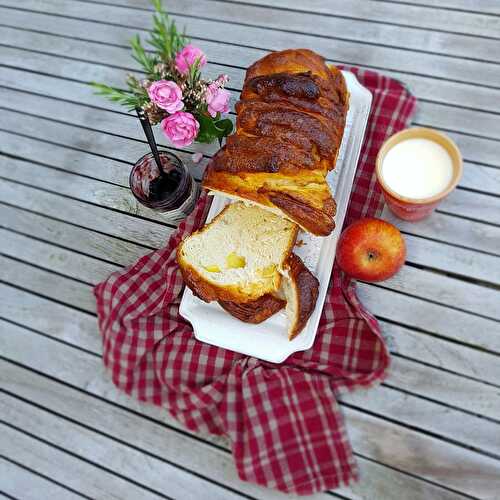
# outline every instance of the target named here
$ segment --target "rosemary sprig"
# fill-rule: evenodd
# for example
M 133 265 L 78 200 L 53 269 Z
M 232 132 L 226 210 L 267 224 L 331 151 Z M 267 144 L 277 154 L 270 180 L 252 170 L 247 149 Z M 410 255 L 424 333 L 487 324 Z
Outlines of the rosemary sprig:
M 153 28 L 147 41 L 152 47 L 156 48 L 160 57 L 164 61 L 171 61 L 175 56 L 189 41 L 184 30 L 181 34 L 177 29 L 175 21 L 171 20 L 165 10 L 163 9 L 161 0 L 152 0 L 155 11 L 153 18 Z
M 129 111 L 133 111 L 137 107 L 141 107 L 149 101 L 146 93 L 140 94 L 115 88 L 107 85 L 93 82 L 89 84 L 95 89 L 95 93 L 104 97 L 113 102 L 116 102 L 128 108 Z
M 159 61 L 157 57 L 153 55 L 148 54 L 145 50 L 140 39 L 139 35 L 134 36 L 130 42 L 132 50 L 132 55 L 135 60 L 142 66 L 149 79 L 153 80 L 159 77 L 155 68 Z

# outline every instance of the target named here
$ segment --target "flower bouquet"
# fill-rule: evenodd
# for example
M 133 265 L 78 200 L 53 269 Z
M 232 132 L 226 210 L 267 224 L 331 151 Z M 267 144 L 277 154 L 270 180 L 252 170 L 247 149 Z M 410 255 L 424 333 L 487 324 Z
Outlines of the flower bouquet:
M 123 90 L 99 83 L 91 83 L 98 94 L 125 106 L 130 110 L 141 110 L 145 113 L 152 125 L 160 124 L 165 135 L 174 146 L 180 148 L 187 146 L 195 141 L 201 143 L 211 143 L 217 139 L 221 143 L 223 138 L 232 133 L 233 125 L 231 120 L 221 116 L 229 111 L 230 93 L 223 87 L 229 79 L 227 75 L 221 75 L 214 80 L 202 79 L 201 68 L 208 62 L 205 54 L 198 48 L 191 44 L 184 32 L 179 32 L 175 24 L 163 9 L 161 0 L 152 0 L 155 11 L 153 18 L 153 27 L 147 42 L 154 50 L 148 52 L 144 47 L 138 34 L 131 40 L 132 56 L 141 66 L 146 76 L 143 80 L 128 74 L 126 81 L 127 89 Z

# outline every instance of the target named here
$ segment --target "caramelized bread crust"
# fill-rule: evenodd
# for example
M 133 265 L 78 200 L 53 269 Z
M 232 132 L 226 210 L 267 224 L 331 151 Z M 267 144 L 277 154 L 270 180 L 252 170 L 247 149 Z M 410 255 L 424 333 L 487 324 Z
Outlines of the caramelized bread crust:
M 297 302 L 295 312 L 295 318 L 292 318 L 292 322 L 289 331 L 289 340 L 293 339 L 301 332 L 315 308 L 319 292 L 319 281 L 309 270 L 298 256 L 292 253 L 289 257 L 287 262 L 289 277 L 295 290 L 296 298 Z
M 271 53 L 253 64 L 247 72 L 240 100 L 236 105 L 237 116 L 236 133 L 228 137 L 226 144 L 214 157 L 206 169 L 203 184 L 208 189 L 252 201 L 282 214 L 313 234 L 325 236 L 331 233 L 334 227 L 335 204 L 325 177 L 329 170 L 334 169 L 343 134 L 348 106 L 348 93 L 342 73 L 335 67 L 327 67 L 322 57 L 306 48 Z
M 286 306 L 286 301 L 279 298 L 271 294 L 265 294 L 257 300 L 243 304 L 229 301 L 219 301 L 219 305 L 231 315 L 244 322 L 256 324 L 260 323 L 264 321 Z

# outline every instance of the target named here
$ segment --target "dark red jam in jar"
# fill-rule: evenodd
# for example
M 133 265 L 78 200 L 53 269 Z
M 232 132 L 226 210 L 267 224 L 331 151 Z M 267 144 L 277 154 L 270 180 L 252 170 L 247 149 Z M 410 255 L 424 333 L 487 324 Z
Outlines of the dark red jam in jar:
M 157 182 L 160 174 L 152 153 L 147 153 L 136 162 L 130 174 L 129 181 L 132 193 L 139 202 L 150 208 L 164 213 L 169 220 L 179 221 L 191 212 L 198 196 L 198 185 L 186 167 L 179 158 L 170 152 L 161 150 L 159 152 L 163 168 L 167 175 L 163 182 Z

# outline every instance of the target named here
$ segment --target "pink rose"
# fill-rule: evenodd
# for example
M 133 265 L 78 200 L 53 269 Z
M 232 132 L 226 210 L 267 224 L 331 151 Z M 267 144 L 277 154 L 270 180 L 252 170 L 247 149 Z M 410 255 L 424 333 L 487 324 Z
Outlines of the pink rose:
M 152 102 L 169 113 L 172 114 L 182 109 L 184 105 L 182 101 L 182 92 L 178 85 L 174 81 L 160 80 L 152 83 L 148 89 L 148 94 Z
M 227 113 L 229 110 L 230 93 L 227 90 L 220 88 L 216 82 L 214 82 L 207 86 L 205 97 L 208 107 L 208 111 L 211 116 L 214 117 L 216 116 L 218 112 L 223 113 Z
M 178 72 L 184 75 L 188 73 L 190 68 L 197 60 L 199 61 L 198 66 L 200 68 L 206 64 L 207 60 L 205 54 L 198 48 L 188 43 L 180 52 L 178 52 L 175 58 L 175 66 Z
M 187 112 L 177 111 L 177 112 L 165 118 L 161 122 L 161 126 L 164 133 L 174 146 L 183 147 L 191 144 L 197 136 L 199 129 L 199 124 L 192 114 Z

